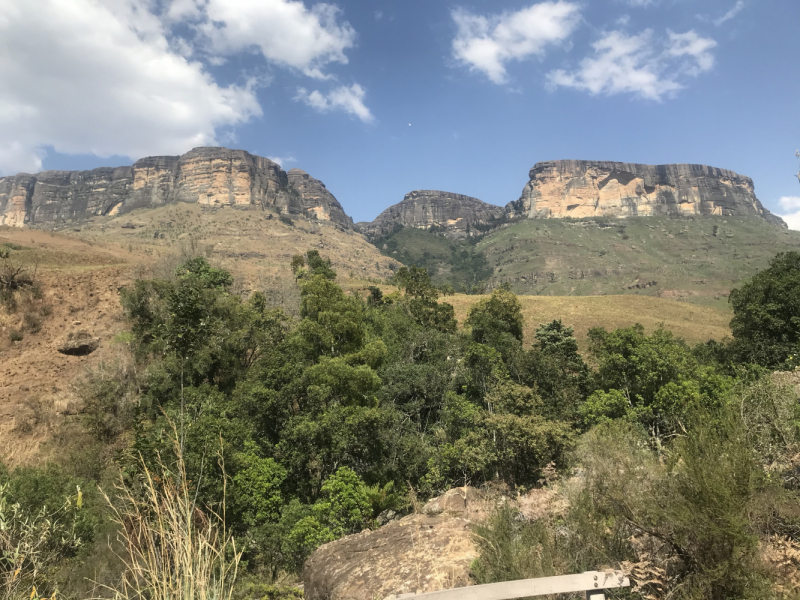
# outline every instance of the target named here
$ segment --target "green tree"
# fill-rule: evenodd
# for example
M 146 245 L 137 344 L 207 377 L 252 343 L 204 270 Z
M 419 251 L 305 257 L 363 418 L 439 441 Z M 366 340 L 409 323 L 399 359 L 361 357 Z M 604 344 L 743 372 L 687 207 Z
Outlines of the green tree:
M 506 286 L 501 286 L 494 290 L 489 298 L 482 299 L 470 309 L 465 324 L 471 328 L 471 335 L 473 340 L 478 343 L 491 345 L 498 348 L 508 346 L 509 339 L 518 341 L 522 341 L 524 323 L 520 304 L 515 294 Z
M 734 313 L 730 328 L 743 359 L 771 368 L 778 367 L 798 353 L 800 341 L 800 252 L 780 253 L 772 260 L 769 267 L 755 275 L 748 283 L 731 291 L 729 301 Z

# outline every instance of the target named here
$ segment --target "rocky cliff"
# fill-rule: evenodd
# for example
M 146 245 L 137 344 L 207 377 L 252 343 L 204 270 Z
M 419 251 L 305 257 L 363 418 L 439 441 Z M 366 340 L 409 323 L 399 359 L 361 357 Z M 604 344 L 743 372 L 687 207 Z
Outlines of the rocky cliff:
M 787 227 L 782 220 L 765 209 L 755 195 L 752 179 L 728 170 L 692 164 L 650 165 L 595 161 L 562 160 L 537 163 L 530 171 L 530 180 L 519 199 L 507 205 L 507 213 L 511 216 L 550 218 L 573 217 L 577 218 L 600 217 L 712 215 L 727 216 L 759 216 L 774 224 Z
M 352 222 L 336 199 L 321 182 L 298 170 L 286 173 L 273 161 L 244 151 L 215 147 L 195 148 L 182 156 L 147 157 L 138 161 L 131 167 L 100 168 L 89 171 L 46 171 L 35 175 L 23 174 L 0 178 L 0 225 L 32 226 L 98 215 L 113 215 L 143 207 L 152 207 L 174 202 L 192 202 L 212 206 L 255 205 L 275 208 L 284 213 L 303 214 L 313 218 L 331 221 L 348 228 L 352 228 Z
M 503 214 L 503 209 L 468 196 L 441 191 L 421 190 L 411 192 L 404 197 L 403 201 L 386 209 L 372 222 L 362 226 L 362 230 L 370 234 L 379 234 L 388 232 L 397 224 L 409 227 L 429 229 L 432 225 L 443 228 L 445 233 L 457 237 L 463 237 L 478 233 L 477 229 L 490 223 Z

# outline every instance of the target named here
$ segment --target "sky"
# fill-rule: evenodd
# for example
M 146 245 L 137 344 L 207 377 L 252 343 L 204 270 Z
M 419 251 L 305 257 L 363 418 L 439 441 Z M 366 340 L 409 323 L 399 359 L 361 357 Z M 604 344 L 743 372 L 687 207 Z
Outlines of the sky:
M 292 0 L 0 0 L 0 175 L 55 169 L 86 169 L 127 164 L 148 155 L 179 155 L 197 146 L 221 145 L 276 159 L 286 169 L 301 168 L 323 181 L 355 221 L 369 220 L 414 189 L 436 189 L 465 194 L 501 206 L 519 197 L 534 162 L 561 159 L 609 160 L 650 164 L 695 163 L 730 169 L 753 178 L 761 203 L 800 230 L 800 159 L 794 155 L 800 144 L 800 0 L 453 0 L 339 0 L 335 3 Z

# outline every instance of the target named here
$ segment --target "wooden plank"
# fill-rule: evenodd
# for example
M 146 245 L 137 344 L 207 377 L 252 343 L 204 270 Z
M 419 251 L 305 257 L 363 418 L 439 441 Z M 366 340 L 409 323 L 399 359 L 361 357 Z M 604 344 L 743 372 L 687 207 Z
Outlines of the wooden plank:
M 601 590 L 615 588 L 626 587 L 630 585 L 629 579 L 623 572 L 617 571 L 602 572 L 598 571 L 592 571 L 579 574 L 539 578 L 457 588 L 410 596 L 416 600 L 420 599 L 429 600 L 508 600 L 519 598 L 555 594 L 598 591 L 596 595 L 602 594 Z

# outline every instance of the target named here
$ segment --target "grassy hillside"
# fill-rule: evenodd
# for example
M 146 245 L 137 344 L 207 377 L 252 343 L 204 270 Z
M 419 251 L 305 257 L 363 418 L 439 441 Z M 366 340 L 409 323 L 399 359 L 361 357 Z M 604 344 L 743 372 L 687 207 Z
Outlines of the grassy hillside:
M 693 345 L 713 339 L 720 340 L 730 336 L 729 323 L 732 315 L 728 310 L 686 303 L 675 300 L 631 295 L 566 297 L 519 296 L 525 321 L 524 340 L 528 344 L 533 342 L 536 329 L 539 325 L 560 318 L 565 325 L 573 326 L 581 352 L 587 349 L 587 333 L 590 328 L 601 327 L 611 330 L 641 323 L 649 334 L 661 325 Z M 457 320 L 462 325 L 470 309 L 481 297 L 457 294 L 442 300 L 454 305 Z
M 726 306 L 728 290 L 766 265 L 777 252 L 800 249 L 800 233 L 775 227 L 758 218 L 742 217 L 672 218 L 648 217 L 630 219 L 526 220 L 490 233 L 476 245 L 494 270 L 489 282 L 495 285 L 507 281 L 518 294 L 579 296 L 628 294 L 656 296 L 720 307 Z

